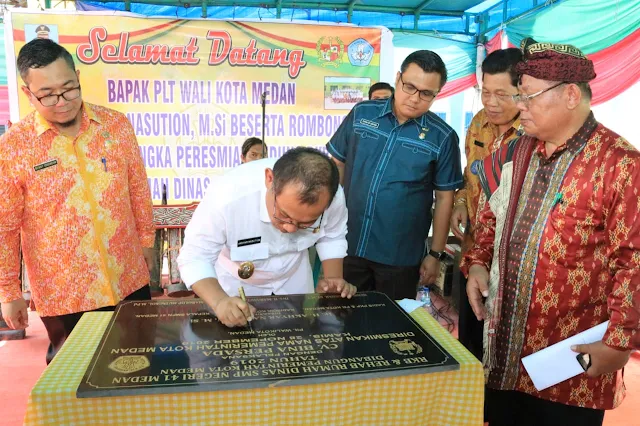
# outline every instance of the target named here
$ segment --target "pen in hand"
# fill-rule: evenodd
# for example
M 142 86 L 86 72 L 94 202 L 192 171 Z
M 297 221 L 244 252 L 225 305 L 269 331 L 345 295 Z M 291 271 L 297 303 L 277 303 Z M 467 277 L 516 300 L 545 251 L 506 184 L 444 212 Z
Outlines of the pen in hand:
M 244 290 L 242 286 L 240 286 L 239 289 L 239 293 L 240 297 L 243 302 L 248 303 L 246 299 L 246 296 Z M 250 327 L 251 327 L 251 322 L 253 319 L 251 315 L 250 316 L 246 318 L 248 322 Z

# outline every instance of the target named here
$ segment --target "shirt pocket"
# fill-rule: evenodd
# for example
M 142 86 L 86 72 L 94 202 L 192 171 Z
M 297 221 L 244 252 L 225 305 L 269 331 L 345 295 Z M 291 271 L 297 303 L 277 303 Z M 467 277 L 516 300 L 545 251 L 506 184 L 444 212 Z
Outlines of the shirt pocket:
M 25 198 L 26 204 L 32 207 L 42 209 L 51 208 L 53 212 L 58 207 L 58 203 L 64 203 L 68 193 L 75 181 L 56 158 L 50 158 L 42 161 L 39 161 L 32 165 L 30 172 L 27 179 Z M 56 164 L 51 164 L 54 160 Z
M 561 240 L 573 247 L 595 247 L 595 245 L 604 241 L 605 237 L 604 221 L 600 213 L 590 208 L 579 206 L 565 206 L 559 203 L 551 210 L 550 219 L 552 229 L 560 234 Z
M 437 158 L 437 154 L 435 150 L 425 142 L 419 142 L 406 138 L 398 138 L 395 153 L 397 159 L 396 163 L 399 167 L 394 167 L 394 175 L 395 179 L 409 185 L 417 185 L 422 186 L 432 181 L 432 175 L 433 163 Z
M 381 135 L 368 128 L 360 126 L 354 126 L 354 132 L 362 139 L 377 140 L 379 139 Z
M 431 147 L 427 143 L 423 143 L 410 140 L 408 139 L 400 138 L 397 140 L 401 143 L 401 147 L 410 151 L 411 153 L 416 154 L 431 156 L 436 156 L 437 152 Z
M 269 247 L 267 243 L 261 243 L 257 244 L 239 247 L 232 247 L 230 250 L 230 259 L 235 262 L 262 260 L 269 258 Z

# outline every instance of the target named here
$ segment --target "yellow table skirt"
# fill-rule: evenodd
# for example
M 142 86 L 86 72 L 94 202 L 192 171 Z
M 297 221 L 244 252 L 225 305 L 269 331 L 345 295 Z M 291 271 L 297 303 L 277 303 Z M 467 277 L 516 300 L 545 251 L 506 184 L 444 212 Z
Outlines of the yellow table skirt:
M 112 315 L 111 311 L 88 313 L 84 315 L 63 347 L 35 385 L 29 397 L 25 425 L 31 426 L 42 425 L 136 425 L 172 425 L 347 425 L 419 425 L 424 426 L 465 425 L 482 426 L 483 420 L 484 381 L 481 364 L 423 309 L 418 309 L 410 315 L 441 344 L 461 365 L 458 371 L 410 375 L 387 378 L 323 384 L 210 392 L 194 392 L 173 394 L 76 399 L 76 391 Z

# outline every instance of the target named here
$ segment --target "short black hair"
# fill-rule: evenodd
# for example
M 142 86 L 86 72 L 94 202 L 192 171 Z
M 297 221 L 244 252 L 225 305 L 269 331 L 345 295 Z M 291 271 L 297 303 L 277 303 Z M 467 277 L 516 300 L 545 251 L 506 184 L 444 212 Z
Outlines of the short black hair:
M 301 188 L 299 196 L 299 201 L 307 205 L 317 204 L 321 190 L 328 189 L 330 197 L 329 202 L 330 205 L 339 187 L 339 173 L 336 164 L 326 155 L 317 149 L 306 147 L 297 147 L 288 151 L 276 161 L 273 170 L 274 178 L 273 187 L 275 195 L 279 195 L 287 184 L 299 184 Z
M 59 59 L 63 58 L 70 68 L 74 71 L 76 70 L 74 61 L 72 56 L 64 47 L 49 39 L 38 39 L 36 38 L 23 46 L 20 50 L 17 60 L 17 67 L 21 77 L 26 84 L 27 78 L 30 69 L 35 69 L 47 66 Z
M 432 51 L 428 50 L 419 50 L 412 53 L 406 57 L 401 66 L 401 73 L 404 73 L 411 63 L 418 65 L 425 73 L 439 73 L 441 78 L 440 87 L 441 88 L 447 83 L 447 70 L 443 61 L 439 55 Z
M 246 157 L 246 156 L 251 148 L 256 145 L 263 144 L 265 143 L 259 138 L 255 137 L 251 137 L 247 139 L 246 139 L 242 146 L 242 156 Z M 266 150 L 266 143 L 264 149 Z
M 592 99 L 592 91 L 589 83 L 587 82 L 580 82 L 576 83 L 573 84 L 575 84 L 579 87 L 582 93 L 582 95 L 587 101 L 591 101 Z
M 394 88 L 389 84 L 385 82 L 380 82 L 373 84 L 370 88 L 368 94 L 370 100 L 373 93 L 374 92 L 380 90 L 387 90 L 391 91 L 392 96 L 394 93 Z
M 485 74 L 493 75 L 503 73 L 509 73 L 513 87 L 517 87 L 519 79 L 519 76 L 515 69 L 518 62 L 522 61 L 522 53 L 520 49 L 514 48 L 503 49 L 495 50 L 486 57 L 482 64 L 483 78 Z

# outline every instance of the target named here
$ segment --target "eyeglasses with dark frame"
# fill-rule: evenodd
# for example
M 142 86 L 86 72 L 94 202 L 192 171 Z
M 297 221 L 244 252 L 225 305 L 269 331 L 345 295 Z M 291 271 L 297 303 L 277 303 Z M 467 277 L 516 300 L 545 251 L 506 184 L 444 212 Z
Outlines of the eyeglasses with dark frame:
M 419 98 L 424 101 L 428 102 L 432 101 L 437 96 L 439 92 L 433 92 L 429 90 L 418 90 L 414 85 L 410 83 L 406 83 L 403 81 L 402 74 L 400 74 L 400 80 L 402 85 L 402 89 L 406 94 L 413 95 L 419 91 Z
M 308 229 L 315 233 L 319 232 L 319 230 L 322 224 L 324 213 L 320 216 L 318 226 L 314 227 L 313 228 L 313 224 L 319 219 L 314 220 L 311 224 L 301 224 L 293 222 L 294 221 L 284 219 L 277 216 L 276 213 L 279 209 L 277 206 L 277 201 L 274 193 L 274 206 L 273 217 L 280 223 L 284 225 L 292 225 L 301 230 L 306 230 Z
M 81 87 L 79 84 L 78 86 L 67 90 L 59 94 L 50 94 L 40 97 L 36 96 L 27 86 L 27 90 L 45 107 L 52 107 L 58 104 L 60 97 L 64 98 L 67 101 L 71 101 L 76 99 L 80 96 L 81 92 Z
M 513 100 L 516 104 L 522 102 L 527 108 L 531 100 L 532 99 L 541 95 L 544 93 L 556 88 L 560 86 L 566 84 L 570 84 L 567 82 L 560 82 L 560 83 L 539 91 L 530 95 L 521 95 L 523 94 L 512 95 Z

